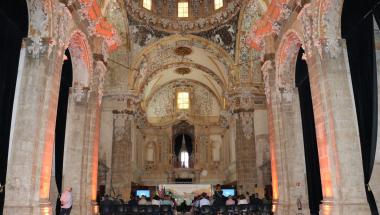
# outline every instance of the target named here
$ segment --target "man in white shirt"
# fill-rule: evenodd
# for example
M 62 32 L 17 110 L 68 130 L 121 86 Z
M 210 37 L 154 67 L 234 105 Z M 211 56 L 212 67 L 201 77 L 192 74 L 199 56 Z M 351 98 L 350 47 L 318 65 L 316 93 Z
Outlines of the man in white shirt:
M 65 190 L 62 194 L 60 198 L 61 204 L 61 208 L 60 215 L 70 215 L 70 214 L 72 207 L 72 189 L 73 188 L 69 187 L 65 189 Z
M 143 195 L 142 195 L 140 200 L 138 201 L 138 205 L 147 205 L 147 201 L 145 196 Z
M 207 198 L 207 194 L 206 193 L 202 193 L 202 197 L 199 203 L 200 208 L 201 207 L 207 205 L 211 206 L 210 205 L 210 202 Z

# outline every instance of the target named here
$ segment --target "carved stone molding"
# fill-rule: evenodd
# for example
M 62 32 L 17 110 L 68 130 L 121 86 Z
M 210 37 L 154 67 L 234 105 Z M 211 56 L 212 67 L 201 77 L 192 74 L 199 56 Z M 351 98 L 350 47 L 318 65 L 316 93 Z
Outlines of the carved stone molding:
M 98 102 L 100 106 L 102 100 L 104 88 L 103 87 L 105 75 L 106 71 L 107 73 L 107 68 L 104 63 L 103 61 L 96 61 L 92 79 L 91 87 L 92 91 L 94 91 L 96 92 L 98 97 Z
M 251 90 L 247 89 L 242 89 L 237 92 L 232 93 L 228 95 L 227 94 L 227 99 L 229 102 L 230 107 L 229 107 L 231 112 L 235 112 L 233 113 L 244 111 L 253 111 L 255 105 L 255 101 L 256 95 Z
M 244 135 L 246 139 L 250 140 L 252 138 L 253 134 L 253 125 L 254 117 L 254 113 L 253 111 L 251 112 L 240 112 L 239 115 L 242 125 L 242 130 Z
M 84 103 L 88 101 L 88 95 L 89 97 L 88 91 L 89 93 L 89 88 L 78 84 L 75 84 L 71 89 L 72 97 L 76 103 L 80 104 Z
M 265 85 L 264 89 L 266 97 L 267 104 L 269 104 L 271 99 L 271 94 L 270 77 L 270 73 L 275 72 L 274 63 L 272 60 L 266 60 L 261 68 L 263 75 L 264 87 Z
M 52 51 L 52 49 L 55 45 L 55 43 L 53 39 L 51 38 L 31 37 L 29 38 L 24 38 L 24 42 L 28 56 L 32 57 L 34 59 L 38 59 L 42 56 L 49 56 Z
M 32 1 L 28 1 L 29 19 L 29 32 L 32 32 L 32 36 L 46 37 L 49 36 L 49 15 L 52 9 L 50 5 L 50 1 L 46 0 L 30 0 Z
M 157 13 L 142 8 L 140 1 L 132 0 L 126 0 L 126 6 L 129 14 L 146 25 L 152 26 L 156 29 L 168 32 L 184 32 L 191 33 L 203 31 L 213 28 L 222 24 L 229 20 L 232 17 L 237 14 L 241 6 L 241 0 L 230 0 L 224 7 L 224 8 L 217 12 L 207 16 L 196 16 L 188 18 L 183 18 L 179 19 L 178 17 L 173 15 L 168 17 L 162 17 L 163 8 L 157 8 Z M 178 1 L 169 0 L 167 4 L 168 9 L 172 10 L 176 8 L 174 4 Z M 197 7 L 193 8 L 189 7 L 190 10 L 197 9 Z M 209 4 L 212 6 L 214 4 Z M 156 1 L 159 3 L 160 1 Z

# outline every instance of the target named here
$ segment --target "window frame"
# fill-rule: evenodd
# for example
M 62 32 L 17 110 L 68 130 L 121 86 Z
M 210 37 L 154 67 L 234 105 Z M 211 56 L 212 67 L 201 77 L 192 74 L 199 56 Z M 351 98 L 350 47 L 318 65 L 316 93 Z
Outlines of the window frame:
M 177 4 L 177 18 L 184 19 L 189 18 L 190 16 L 189 1 L 185 1 L 181 0 L 183 1 L 178 1 Z M 184 4 L 184 2 L 187 6 L 187 16 L 180 16 L 180 4 Z
M 191 98 L 190 91 L 188 90 L 179 89 L 178 91 L 177 89 L 176 96 L 176 109 L 179 111 L 188 111 L 190 110 Z M 180 103 L 180 94 L 183 94 L 181 93 L 186 93 L 188 96 L 187 101 L 187 108 L 180 108 L 180 105 L 185 105 L 186 103 Z
M 142 7 L 147 10 L 152 11 L 153 7 L 153 1 L 151 0 L 142 0 Z M 145 5 L 146 1 L 149 1 L 150 8 L 145 7 L 146 3 Z
M 214 0 L 214 10 L 217 11 L 223 8 L 224 6 L 224 0 Z M 218 2 L 218 7 L 220 4 L 221 2 L 221 6 L 219 7 L 217 9 L 217 4 Z

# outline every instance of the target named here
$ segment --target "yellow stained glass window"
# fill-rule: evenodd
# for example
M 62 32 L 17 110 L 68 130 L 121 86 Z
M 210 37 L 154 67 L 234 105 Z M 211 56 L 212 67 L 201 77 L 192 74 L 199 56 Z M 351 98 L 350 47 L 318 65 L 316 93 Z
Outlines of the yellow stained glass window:
M 217 10 L 223 7 L 223 0 L 214 0 L 215 10 Z
M 178 17 L 187 17 L 189 16 L 188 9 L 188 2 L 178 2 Z
M 178 109 L 189 109 L 189 92 L 178 92 L 177 97 L 177 105 Z
M 153 9 L 152 8 L 152 0 L 143 0 L 143 7 L 149 10 Z

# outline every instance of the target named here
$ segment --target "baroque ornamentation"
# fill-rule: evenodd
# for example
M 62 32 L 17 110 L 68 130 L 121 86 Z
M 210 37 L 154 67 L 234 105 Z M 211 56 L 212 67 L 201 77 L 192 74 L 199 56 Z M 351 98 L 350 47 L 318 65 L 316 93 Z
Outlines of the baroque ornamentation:
M 292 1 L 288 2 L 283 0 L 273 0 L 268 7 L 266 14 L 263 15 L 261 19 L 257 21 L 252 29 L 247 41 L 252 47 L 258 50 L 262 50 L 264 46 L 264 37 L 265 37 L 271 34 L 279 35 L 280 31 L 281 33 L 282 25 L 285 23 L 296 8 L 301 6 L 301 2 L 297 0 L 294 4 Z
M 273 72 L 274 72 L 274 65 L 273 61 L 269 60 L 265 61 L 261 69 L 261 70 L 263 74 L 263 79 L 265 88 L 265 92 L 267 104 L 270 104 L 271 102 L 270 77 L 270 73 Z
M 51 38 L 31 37 L 32 38 L 28 38 L 24 39 L 26 46 L 26 50 L 29 56 L 30 55 L 33 59 L 37 59 L 45 55 L 49 56 L 55 43 Z
M 237 50 L 241 50 L 237 54 L 238 61 L 240 66 L 239 69 L 239 81 L 244 82 L 248 82 L 252 81 L 252 78 L 254 82 L 261 82 L 261 78 L 259 72 L 254 71 L 259 71 L 260 59 L 263 53 L 262 51 L 256 50 L 250 48 L 248 42 L 247 44 L 247 39 L 252 28 L 254 23 L 259 19 L 261 14 L 258 1 L 249 1 L 241 13 L 242 18 L 239 24 L 239 32 L 237 44 L 238 46 Z M 253 75 L 251 79 L 250 75 L 253 71 Z
M 105 62 L 100 61 L 96 61 L 95 66 L 94 72 L 93 74 L 91 87 L 93 91 L 96 91 L 98 98 L 98 104 L 100 105 L 102 100 L 103 94 L 104 89 L 103 88 L 105 73 L 106 75 L 107 68 L 104 63 Z
M 49 17 L 48 16 L 48 11 L 51 10 L 50 6 L 47 0 L 34 0 L 27 3 L 31 3 L 28 5 L 30 21 L 30 32 L 34 32 L 35 35 L 32 36 L 36 37 L 39 36 L 44 37 L 45 35 L 45 37 L 49 35 L 48 26 Z
M 241 0 L 230 0 L 223 9 L 214 13 L 214 10 L 212 2 L 206 4 L 206 1 L 204 1 L 206 9 L 203 16 L 199 16 L 201 15 L 198 10 L 200 4 L 191 4 L 190 10 L 193 12 L 194 16 L 187 19 L 178 19 L 176 9 L 177 0 L 167 0 L 166 6 L 160 2 L 162 1 L 157 1 L 157 13 L 142 8 L 139 0 L 126 0 L 127 12 L 136 19 L 142 22 L 144 25 L 151 26 L 158 30 L 169 32 L 185 32 L 190 33 L 199 32 L 210 29 L 225 23 L 238 13 L 241 5 Z M 195 0 L 191 2 L 195 2 Z
M 207 31 L 195 34 L 196 35 L 212 41 L 217 44 L 221 47 L 225 49 L 233 58 L 235 54 L 236 41 L 236 37 L 238 30 L 238 24 L 239 16 L 237 13 L 230 21 L 215 28 Z
M 275 77 L 277 85 L 280 89 L 288 89 L 293 87 L 295 82 L 295 69 L 294 67 L 301 44 L 300 38 L 296 32 L 290 29 L 284 36 L 281 42 L 278 50 L 276 54 L 276 75 Z
M 239 113 L 240 121 L 241 119 L 243 133 L 246 139 L 250 140 L 253 135 L 253 112 L 245 112 L 243 111 Z

